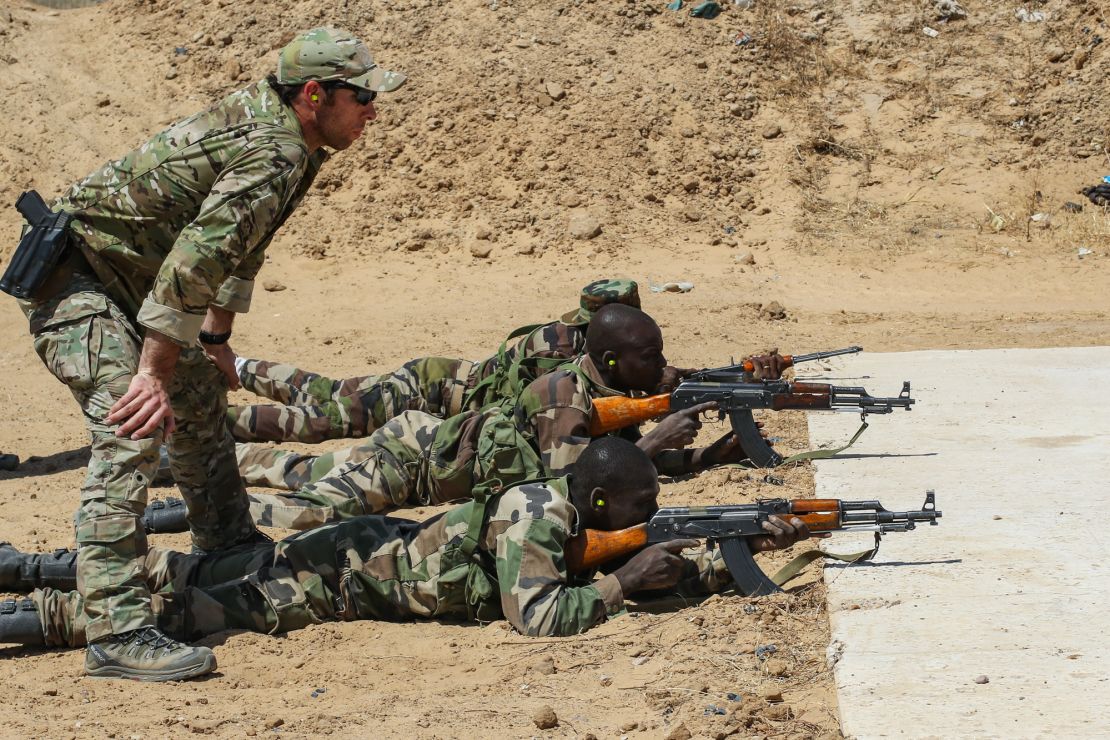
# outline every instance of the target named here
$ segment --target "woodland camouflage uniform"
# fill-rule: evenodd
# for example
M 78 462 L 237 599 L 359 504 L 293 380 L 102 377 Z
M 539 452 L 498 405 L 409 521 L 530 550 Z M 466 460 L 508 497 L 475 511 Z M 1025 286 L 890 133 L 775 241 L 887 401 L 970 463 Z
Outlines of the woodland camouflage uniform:
M 499 352 L 482 361 L 432 357 L 412 360 L 393 373 L 336 380 L 287 365 L 251 359 L 240 363 L 239 375 L 243 388 L 283 405 L 252 405 L 228 409 L 228 424 L 236 441 L 292 441 L 314 443 L 329 439 L 366 437 L 403 411 L 415 409 L 443 419 L 513 397 L 529 382 L 563 360 L 574 358 L 583 352 L 588 321 L 601 305 L 617 302 L 640 307 L 638 285 L 632 280 L 605 279 L 595 281 L 582 288 L 579 308 L 564 315 L 559 321 L 521 328 L 511 334 Z
M 209 304 L 239 313 L 248 310 L 254 280 L 273 232 L 281 225 L 307 190 L 325 156 L 308 154 L 296 116 L 264 82 L 233 93 L 208 110 L 174 124 L 122 158 L 109 163 L 72 187 L 54 205 L 73 214 L 71 254 L 40 293 L 42 300 L 20 303 L 29 321 L 37 352 L 50 371 L 70 388 L 81 407 L 92 438 L 92 455 L 75 522 L 80 551 L 78 588 L 83 595 L 87 633 L 92 640 L 154 624 L 144 566 L 148 548 L 139 519 L 147 502 L 147 483 L 157 467 L 161 430 L 142 440 L 118 439 L 106 419 L 110 406 L 125 393 L 136 370 L 144 331 L 153 329 L 183 347 L 170 390 L 177 427 L 169 446 L 172 469 L 189 506 L 194 545 L 207 550 L 231 546 L 254 532 L 226 424 L 226 380 L 195 344 Z
M 473 500 L 422 523 L 379 516 L 359 517 L 303 532 L 276 543 L 245 546 L 230 552 L 194 556 L 153 548 L 147 556 L 147 570 L 160 628 L 179 639 L 191 640 L 227 629 L 244 629 L 277 634 L 325 621 L 420 618 L 495 620 L 504 617 L 522 634 L 540 636 L 577 635 L 623 610 L 624 597 L 619 582 L 612 574 L 593 580 L 593 574 L 568 575 L 563 546 L 577 531 L 577 512 L 568 500 L 566 478 L 524 483 L 483 501 Z M 33 593 L 48 645 L 81 645 L 85 636 L 80 594 L 45 589 Z M 725 589 L 732 581 L 718 551 L 688 553 L 688 574 L 678 589 L 685 593 L 705 593 Z

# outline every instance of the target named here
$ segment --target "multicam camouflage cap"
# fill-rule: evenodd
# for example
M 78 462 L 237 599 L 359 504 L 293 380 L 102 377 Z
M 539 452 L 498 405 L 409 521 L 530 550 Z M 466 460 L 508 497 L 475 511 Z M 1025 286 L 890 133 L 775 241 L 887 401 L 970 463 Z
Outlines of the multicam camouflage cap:
M 576 310 L 566 313 L 560 320 L 564 323 L 572 326 L 586 324 L 592 319 L 594 313 L 603 306 L 612 303 L 620 303 L 637 308 L 641 307 L 637 283 L 631 280 L 617 279 L 601 279 L 590 283 L 583 288 L 580 295 L 580 307 Z
M 341 81 L 354 86 L 378 92 L 388 92 L 398 89 L 408 79 L 403 74 L 382 69 L 375 63 L 369 50 L 362 42 L 349 33 L 334 28 L 320 27 L 308 31 L 298 36 L 280 50 L 276 77 L 279 83 L 287 85 L 298 85 L 310 80 L 325 81 Z

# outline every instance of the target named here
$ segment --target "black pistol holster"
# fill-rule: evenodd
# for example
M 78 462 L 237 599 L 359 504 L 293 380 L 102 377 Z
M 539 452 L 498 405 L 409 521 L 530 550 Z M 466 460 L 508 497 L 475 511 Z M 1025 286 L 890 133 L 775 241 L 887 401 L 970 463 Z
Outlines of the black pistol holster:
M 0 291 L 21 299 L 31 300 L 62 259 L 69 245 L 68 227 L 73 217 L 66 212 L 52 212 L 37 192 L 32 190 L 25 192 L 17 199 L 16 208 L 30 226 L 21 239 L 0 281 Z

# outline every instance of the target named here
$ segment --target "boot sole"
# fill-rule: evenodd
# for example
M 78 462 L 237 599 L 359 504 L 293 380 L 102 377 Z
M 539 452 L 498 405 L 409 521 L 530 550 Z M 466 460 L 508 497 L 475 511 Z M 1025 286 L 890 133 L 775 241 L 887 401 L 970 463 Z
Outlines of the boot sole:
M 95 678 L 108 678 L 125 679 L 149 682 L 157 682 L 181 680 L 185 680 L 209 673 L 216 669 L 216 659 L 214 654 L 206 657 L 203 662 L 194 666 L 170 672 L 129 668 L 117 665 L 105 666 L 93 669 L 86 667 L 85 672 L 87 676 Z

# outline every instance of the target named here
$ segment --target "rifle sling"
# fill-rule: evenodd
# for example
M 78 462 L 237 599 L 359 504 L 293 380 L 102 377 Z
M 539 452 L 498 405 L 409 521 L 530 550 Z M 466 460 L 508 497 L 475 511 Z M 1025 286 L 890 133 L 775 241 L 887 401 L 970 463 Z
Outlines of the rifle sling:
M 824 448 L 797 453 L 784 459 L 780 465 L 807 460 L 824 459 L 830 458 L 838 454 L 851 447 L 868 427 L 868 423 L 865 420 L 847 443 L 838 448 Z
M 802 573 L 809 564 L 820 559 L 834 560 L 850 564 L 868 560 L 878 551 L 878 544 L 873 548 L 858 552 L 842 554 L 832 553 L 817 549 L 811 550 L 803 553 L 793 559 L 777 571 L 770 579 L 777 585 L 782 586 Z

